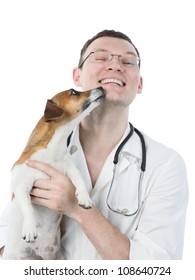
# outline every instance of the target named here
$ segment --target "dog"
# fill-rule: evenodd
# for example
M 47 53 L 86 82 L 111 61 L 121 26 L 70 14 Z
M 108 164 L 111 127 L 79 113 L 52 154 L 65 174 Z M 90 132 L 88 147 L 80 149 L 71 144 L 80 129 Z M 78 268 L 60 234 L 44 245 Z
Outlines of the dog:
M 90 208 L 92 204 L 91 200 L 85 188 L 85 184 L 81 175 L 71 161 L 71 157 L 69 150 L 66 146 L 67 140 L 70 134 L 83 118 L 90 114 L 91 111 L 101 104 L 104 98 L 104 92 L 102 87 L 82 92 L 72 89 L 58 93 L 51 99 L 47 101 L 43 117 L 39 121 L 32 132 L 25 148 L 21 155 L 12 168 L 11 184 L 11 188 L 13 195 L 12 204 L 12 210 L 7 239 L 3 256 L 3 259 L 42 259 L 46 260 L 57 259 L 63 259 L 60 236 L 60 224 L 62 215 L 45 207 L 37 205 L 31 203 L 30 195 L 34 182 L 38 179 L 48 179 L 47 175 L 40 171 L 29 167 L 25 163 L 26 160 L 33 159 L 48 163 L 62 172 L 71 180 L 75 187 L 75 192 L 79 205 L 85 208 Z

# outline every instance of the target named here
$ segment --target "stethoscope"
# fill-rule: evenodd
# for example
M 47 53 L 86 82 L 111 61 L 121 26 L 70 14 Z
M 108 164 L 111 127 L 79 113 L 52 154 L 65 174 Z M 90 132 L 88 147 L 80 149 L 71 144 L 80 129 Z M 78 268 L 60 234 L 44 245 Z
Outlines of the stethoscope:
M 129 122 L 130 130 L 130 131 L 123 141 L 121 143 L 117 149 L 114 156 L 113 163 L 113 174 L 110 187 L 107 195 L 106 202 L 107 205 L 110 210 L 116 213 L 120 214 L 124 216 L 131 216 L 135 215 L 138 211 L 140 207 L 140 199 L 141 185 L 143 177 L 146 167 L 146 146 L 144 138 L 141 132 L 137 129 L 130 123 Z M 117 169 L 117 165 L 118 167 L 120 153 L 122 150 L 124 146 L 130 139 L 133 135 L 135 131 L 138 136 L 139 136 L 141 144 L 142 154 L 142 159 L 140 167 L 139 181 L 138 185 L 138 189 L 137 193 L 138 193 L 137 205 L 136 210 L 132 211 L 126 207 L 119 208 L 115 207 L 112 206 L 112 203 L 110 203 L 110 199 L 113 188 L 113 185 L 116 179 Z M 72 133 L 68 136 L 67 142 L 67 146 L 69 146 Z M 128 182 L 125 183 L 128 184 Z
M 121 143 L 117 149 L 114 156 L 113 165 L 114 163 L 113 170 L 113 174 L 110 187 L 107 196 L 106 203 L 110 210 L 116 213 L 120 214 L 124 216 L 131 216 L 135 215 L 138 211 L 140 207 L 140 201 L 141 185 L 143 177 L 146 167 L 146 146 L 144 138 L 141 132 L 137 129 L 130 123 L 129 122 L 130 130 L 130 131 L 123 141 Z M 138 193 L 137 205 L 136 209 L 132 212 L 128 207 L 117 208 L 117 207 L 114 208 L 109 201 L 110 195 L 112 191 L 114 180 L 115 182 L 117 172 L 116 171 L 118 165 L 120 152 L 121 152 L 125 144 L 129 141 L 135 131 L 138 136 L 139 136 L 141 144 L 142 154 L 142 159 L 140 167 L 140 173 L 139 178 L 138 189 L 137 193 Z M 116 187 L 120 188 L 120 185 Z M 123 195 L 125 196 L 124 192 Z M 128 184 L 128 182 L 125 183 Z

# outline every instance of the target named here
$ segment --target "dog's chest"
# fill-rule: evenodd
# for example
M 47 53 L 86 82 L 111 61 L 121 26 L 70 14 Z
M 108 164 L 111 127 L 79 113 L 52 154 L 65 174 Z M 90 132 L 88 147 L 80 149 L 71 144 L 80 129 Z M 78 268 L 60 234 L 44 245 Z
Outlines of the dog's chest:
M 57 129 L 56 130 L 48 144 L 46 148 L 41 149 L 35 152 L 31 157 L 31 159 L 34 159 L 42 161 L 48 163 L 52 163 L 53 161 L 57 161 L 62 159 L 63 158 L 68 154 L 67 143 L 67 139 L 69 135 L 69 134 L 68 130 L 67 132 L 64 126 L 62 126 Z
M 65 126 L 60 126 L 60 127 L 56 129 L 54 134 L 53 135 L 53 136 L 49 142 L 47 148 L 47 154 L 49 151 L 50 156 L 53 156 L 58 154 L 62 154 L 67 148 L 67 139 L 69 135 L 69 130 L 68 132 L 65 128 Z

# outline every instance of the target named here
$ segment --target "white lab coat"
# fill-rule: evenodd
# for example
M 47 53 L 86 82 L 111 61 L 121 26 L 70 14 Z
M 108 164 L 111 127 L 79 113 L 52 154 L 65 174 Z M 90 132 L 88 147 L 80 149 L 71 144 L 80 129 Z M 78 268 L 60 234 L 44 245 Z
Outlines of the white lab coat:
M 86 184 L 87 189 L 94 203 L 108 220 L 130 239 L 130 246 L 129 259 L 137 260 L 144 259 L 181 259 L 182 257 L 186 211 L 188 200 L 188 188 L 185 164 L 180 156 L 173 150 L 168 148 L 144 135 L 147 152 L 146 170 L 144 174 L 140 191 L 138 193 L 139 178 L 142 153 L 139 136 L 135 133 L 123 148 L 120 155 L 117 171 L 109 199 L 109 205 L 111 204 L 114 209 L 128 207 L 132 213 L 137 210 L 138 203 L 140 208 L 134 216 L 124 216 L 110 210 L 106 202 L 113 175 L 113 159 L 117 147 L 111 152 L 104 165 L 100 175 L 94 187 L 92 188 L 90 177 L 82 148 L 79 141 L 79 133 L 78 127 L 72 135 L 70 146 L 70 150 L 74 162 L 81 172 Z M 69 218 L 64 216 L 62 222 L 62 243 L 64 250 L 64 259 L 82 259 L 86 260 L 95 259 L 101 259 L 99 254 L 76 222 Z M 9 208 L 0 219 L 0 247 L 5 244 L 8 219 L 9 213 Z M 129 126 L 123 137 L 124 138 L 129 131 Z

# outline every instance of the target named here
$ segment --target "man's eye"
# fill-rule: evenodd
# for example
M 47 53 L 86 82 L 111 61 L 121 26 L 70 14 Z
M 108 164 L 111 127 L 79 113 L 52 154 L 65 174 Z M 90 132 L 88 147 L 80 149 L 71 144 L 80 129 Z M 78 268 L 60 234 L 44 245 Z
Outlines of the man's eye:
M 106 57 L 96 57 L 96 60 L 99 61 L 106 61 Z
M 108 57 L 103 53 L 104 54 L 98 54 L 100 53 L 96 54 L 95 55 L 95 60 L 98 61 L 104 61 L 102 62 L 107 61 Z
M 125 65 L 135 65 L 136 63 L 132 61 L 123 61 L 121 62 Z

